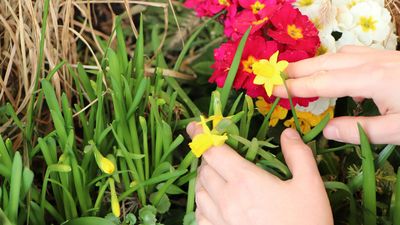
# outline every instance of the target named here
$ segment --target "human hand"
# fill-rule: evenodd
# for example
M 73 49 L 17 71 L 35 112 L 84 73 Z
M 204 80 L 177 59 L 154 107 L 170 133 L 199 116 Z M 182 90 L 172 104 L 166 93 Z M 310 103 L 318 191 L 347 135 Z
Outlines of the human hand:
M 285 159 L 293 175 L 291 180 L 283 181 L 256 166 L 243 158 L 227 145 L 211 148 L 203 154 L 202 163 L 199 169 L 196 187 L 196 218 L 199 225 L 242 225 L 246 224 L 257 225 L 271 224 L 276 225 L 287 225 L 291 224 L 302 225 L 332 225 L 333 221 L 329 201 L 314 158 L 312 152 L 303 142 L 295 130 L 287 128 L 281 136 L 282 149 Z M 202 132 L 202 128 L 192 122 L 186 129 L 191 138 Z
M 396 51 L 378 50 L 365 47 L 350 46 L 346 46 L 337 53 L 324 55 L 290 64 L 287 70 L 289 78 L 286 82 L 290 93 L 294 96 L 299 97 L 341 97 L 348 96 L 359 99 L 362 98 L 372 98 L 382 115 L 374 117 L 353 117 L 345 116 L 332 119 L 324 130 L 324 136 L 329 139 L 344 142 L 358 144 L 360 139 L 357 123 L 360 123 L 369 137 L 371 142 L 378 144 L 400 144 L 400 52 Z M 287 93 L 283 85 L 274 89 L 274 95 L 281 97 L 287 97 Z

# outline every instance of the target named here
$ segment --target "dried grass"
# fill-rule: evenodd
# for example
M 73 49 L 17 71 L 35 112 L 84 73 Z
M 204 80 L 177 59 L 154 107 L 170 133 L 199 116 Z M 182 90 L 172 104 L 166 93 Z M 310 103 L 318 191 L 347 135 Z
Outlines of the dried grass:
M 110 21 L 114 21 L 115 14 L 112 9 L 115 4 L 119 4 L 123 10 L 122 16 L 124 23 L 131 27 L 133 33 L 137 38 L 137 29 L 132 17 L 150 7 L 157 7 L 163 9 L 164 19 L 164 32 L 162 43 L 166 40 L 168 25 L 168 9 L 174 5 L 170 0 L 166 2 L 134 1 L 127 0 L 64 0 L 60 1 L 50 1 L 50 8 L 44 53 L 44 72 L 40 75 L 43 77 L 61 61 L 65 61 L 74 66 L 79 61 L 88 62 L 90 58 L 95 60 L 96 65 L 90 66 L 100 66 L 97 58 L 103 54 L 102 50 L 96 36 L 108 39 L 110 32 L 114 26 Z M 25 121 L 25 114 L 32 94 L 35 78 L 35 72 L 39 61 L 38 57 L 39 53 L 40 32 L 42 21 L 43 1 L 19 0 L 1 0 L 0 7 L 0 107 L 10 102 L 20 118 Z M 64 91 L 70 100 L 74 92 L 72 88 L 72 77 L 65 65 L 54 75 L 51 81 L 55 88 L 58 96 Z M 0 134 L 17 139 L 21 139 L 21 134 L 15 135 L 16 128 L 11 126 L 11 120 L 0 125 Z M 111 18 L 105 21 L 110 23 L 102 27 L 97 27 L 98 19 L 95 11 L 95 5 L 105 9 Z M 45 124 L 50 121 L 47 115 L 36 115 L 36 124 Z M 78 49 L 77 40 L 85 44 L 87 50 Z M 80 20 L 76 19 L 79 14 Z
M 398 36 L 400 36 L 400 0 L 385 0 L 386 7 L 389 9 L 394 19 L 394 23 L 395 21 Z

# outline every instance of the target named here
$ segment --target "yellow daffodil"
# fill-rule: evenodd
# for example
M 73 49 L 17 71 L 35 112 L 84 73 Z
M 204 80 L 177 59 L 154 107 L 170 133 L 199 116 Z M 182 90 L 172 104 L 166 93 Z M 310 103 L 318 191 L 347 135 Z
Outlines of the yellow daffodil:
M 263 59 L 256 62 L 252 65 L 253 72 L 256 76 L 253 83 L 259 85 L 263 85 L 266 91 L 268 96 L 272 96 L 273 87 L 276 85 L 283 85 L 283 80 L 280 74 L 288 67 L 288 62 L 283 60 L 278 62 L 279 50 L 271 56 L 269 60 Z
M 284 108 L 279 105 L 277 105 L 274 110 L 270 118 L 269 125 L 269 126 L 274 127 L 276 126 L 279 120 L 282 120 L 286 118 L 288 111 L 288 110 Z M 270 109 L 271 111 L 272 104 L 267 103 L 262 97 L 259 97 L 255 104 L 256 104 L 258 111 L 264 116 L 269 113 Z
M 206 151 L 210 148 L 214 146 L 219 146 L 223 145 L 228 138 L 229 137 L 225 134 L 221 135 L 215 134 L 213 134 L 207 125 L 207 120 L 202 116 L 200 116 L 201 121 L 200 123 L 203 129 L 203 133 L 199 134 L 193 138 L 192 142 L 188 144 L 190 145 L 189 146 L 196 157 L 199 157 Z M 219 120 L 218 116 L 216 119 Z M 214 118 L 213 123 L 215 123 L 214 121 L 215 119 Z
M 104 173 L 109 174 L 113 174 L 115 170 L 115 166 L 113 162 L 105 157 L 97 150 L 96 149 L 94 153 L 96 162 L 98 165 L 98 166 Z
M 111 206 L 112 212 L 116 217 L 120 217 L 120 207 L 117 195 L 115 188 L 115 184 L 114 179 L 110 178 L 109 181 L 110 186 L 111 200 Z
M 331 106 L 323 113 L 319 115 L 315 115 L 310 112 L 296 111 L 296 115 L 297 115 L 300 125 L 301 131 L 303 134 L 307 133 L 314 127 L 320 123 L 324 117 L 328 114 L 330 115 L 330 118 L 333 118 L 334 112 L 334 108 L 335 107 Z M 294 117 L 290 119 L 285 121 L 284 124 L 287 128 L 288 127 L 296 128 L 294 120 Z

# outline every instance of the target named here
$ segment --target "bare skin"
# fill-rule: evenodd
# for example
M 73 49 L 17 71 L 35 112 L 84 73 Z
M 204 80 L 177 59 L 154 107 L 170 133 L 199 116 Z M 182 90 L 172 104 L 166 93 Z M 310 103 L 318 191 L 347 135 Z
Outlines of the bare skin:
M 326 138 L 342 142 L 359 144 L 359 136 L 357 123 L 361 124 L 365 130 L 371 142 L 378 144 L 400 144 L 400 87 L 400 52 L 396 51 L 382 50 L 377 50 L 365 47 L 347 46 L 335 54 L 330 54 L 294 63 L 289 66 L 287 70 L 290 79 L 287 80 L 288 88 L 292 95 L 300 97 L 311 97 L 315 96 L 324 97 L 340 97 L 349 96 L 359 100 L 366 98 L 372 99 L 378 107 L 381 115 L 374 117 L 341 117 L 335 118 L 329 122 L 328 126 L 324 130 L 324 135 Z M 274 91 L 275 96 L 287 97 L 286 90 L 282 87 L 277 87 Z
M 283 181 L 273 175 L 266 172 L 243 158 L 228 146 L 210 148 L 203 156 L 196 185 L 196 202 L 197 206 L 196 217 L 199 225 L 237 225 L 250 224 L 254 225 L 277 224 L 286 225 L 295 224 L 300 225 L 321 224 L 332 225 L 333 221 L 328 198 L 311 150 L 304 143 L 295 130 L 287 129 L 281 136 L 283 155 L 294 177 L 290 180 Z M 202 132 L 202 128 L 194 123 L 188 125 L 187 132 L 192 138 Z
M 302 141 L 298 134 L 292 129 L 286 129 L 282 134 L 281 139 L 282 151 L 286 162 L 293 175 L 292 179 L 288 181 L 283 181 L 259 168 L 243 158 L 228 146 L 210 148 L 203 156 L 196 185 L 196 217 L 199 225 L 241 225 L 245 224 L 302 225 L 330 225 L 334 223 L 328 198 L 315 161 L 311 151 Z M 338 53 L 326 55 L 290 64 L 287 70 L 289 77 L 287 84 L 292 95 L 300 97 L 339 97 L 350 96 L 358 100 L 371 97 L 379 108 L 381 115 L 374 117 L 339 117 L 332 120 L 324 130 L 324 136 L 329 139 L 350 143 L 359 143 L 359 137 L 357 123 L 361 124 L 372 142 L 378 144 L 400 144 L 400 84 L 400 53 L 395 51 L 376 50 L 364 47 L 347 46 L 341 49 Z M 192 122 L 187 128 L 187 132 L 192 138 L 202 132 L 201 127 Z M 286 91 L 282 86 L 274 89 L 274 96 L 287 97 Z

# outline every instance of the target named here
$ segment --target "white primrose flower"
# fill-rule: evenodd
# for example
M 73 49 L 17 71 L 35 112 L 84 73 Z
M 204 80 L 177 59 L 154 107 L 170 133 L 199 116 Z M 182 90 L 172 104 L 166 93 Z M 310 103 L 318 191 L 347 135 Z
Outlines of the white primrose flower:
M 299 9 L 302 14 L 307 16 L 310 18 L 314 18 L 319 16 L 320 10 L 322 3 L 325 0 L 296 0 L 293 4 L 294 7 Z
M 391 16 L 388 10 L 375 1 L 364 1 L 353 6 L 350 10 L 353 17 L 353 23 L 354 27 L 351 29 L 357 37 L 361 43 L 368 46 L 372 44 L 374 40 L 375 42 L 381 42 L 387 39 L 390 33 Z
M 334 53 L 337 51 L 335 39 L 331 34 L 319 34 L 320 39 L 321 43 L 321 44 L 318 50 L 317 55 L 320 55 L 328 53 Z
M 336 11 L 331 2 L 331 0 L 297 0 L 292 4 L 299 9 L 302 14 L 308 16 L 314 24 L 319 31 L 319 33 L 327 34 L 331 34 L 333 30 L 336 25 L 336 21 L 335 16 Z
M 360 42 L 354 32 L 350 31 L 342 31 L 342 34 L 340 38 L 336 43 L 336 49 L 339 50 L 344 46 L 348 45 L 365 46 L 364 44 Z
M 309 112 L 313 114 L 314 115 L 320 115 L 326 111 L 329 107 L 335 106 L 337 98 L 319 98 L 319 99 L 313 102 L 309 103 L 310 104 L 306 107 L 304 107 L 297 105 L 296 106 L 296 110 L 304 112 Z

